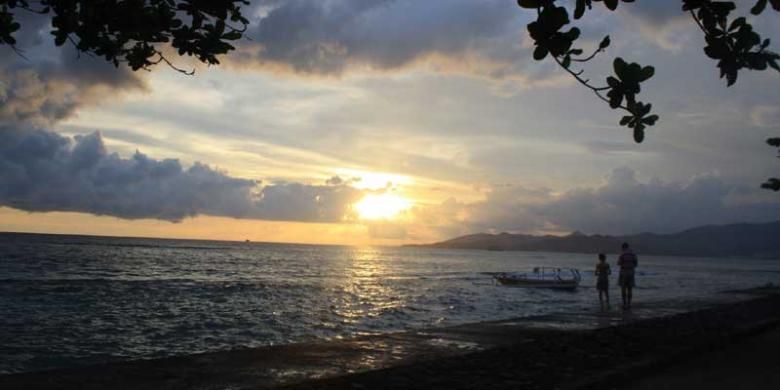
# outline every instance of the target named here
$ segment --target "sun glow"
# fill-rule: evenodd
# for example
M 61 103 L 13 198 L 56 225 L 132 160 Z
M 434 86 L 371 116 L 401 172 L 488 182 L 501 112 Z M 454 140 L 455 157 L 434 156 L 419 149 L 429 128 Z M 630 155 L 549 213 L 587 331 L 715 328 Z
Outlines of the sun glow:
M 361 219 L 375 220 L 378 219 L 390 219 L 396 217 L 402 212 L 409 209 L 413 204 L 407 199 L 394 194 L 382 194 L 376 195 L 372 194 L 366 196 L 353 206 Z

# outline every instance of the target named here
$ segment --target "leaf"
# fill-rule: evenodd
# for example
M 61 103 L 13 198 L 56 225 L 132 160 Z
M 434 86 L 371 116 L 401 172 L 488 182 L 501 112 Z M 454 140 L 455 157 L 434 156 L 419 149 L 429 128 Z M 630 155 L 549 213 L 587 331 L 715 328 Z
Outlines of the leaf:
M 569 67 L 571 63 L 571 57 L 568 55 L 566 55 L 562 61 L 562 66 L 565 68 L 569 68 Z
M 734 20 L 729 27 L 728 31 L 734 31 L 740 27 L 745 25 L 746 23 L 746 18 L 744 17 L 739 17 Z
M 639 64 L 635 63 L 630 63 L 626 68 L 624 77 L 620 77 L 624 82 L 629 81 L 635 83 L 641 82 L 642 73 L 643 69 Z
M 542 46 L 537 46 L 535 50 L 534 51 L 533 56 L 535 60 L 540 60 L 544 59 L 547 55 L 548 54 L 548 50 L 546 47 Z
M 604 0 L 604 2 L 607 7 L 608 8 L 613 11 L 617 8 L 619 0 Z
M 600 43 L 599 45 L 599 49 L 606 49 L 610 44 L 611 43 L 610 36 L 606 36 Z
M 637 104 L 639 107 L 638 112 L 643 116 L 649 113 L 650 112 L 652 108 L 652 104 L 647 104 L 637 103 Z
M 543 5 L 549 1 L 539 0 L 518 0 L 518 5 L 523 8 L 534 9 L 540 8 Z
M 615 72 L 618 77 L 622 79 L 626 69 L 627 65 L 627 64 L 622 58 L 618 57 L 614 60 L 613 65 L 613 67 Z
M 771 178 L 766 182 L 761 185 L 762 188 L 771 190 L 776 191 L 780 191 L 780 179 L 776 178 Z
M 584 15 L 585 9 L 585 0 L 577 0 L 575 9 L 574 16 L 575 19 L 579 19 Z
M 634 128 L 633 137 L 636 143 L 642 143 L 644 139 L 645 135 L 644 130 L 644 126 L 640 124 L 639 124 Z
M 612 88 L 607 94 L 609 100 L 609 104 L 612 109 L 617 109 L 621 104 L 623 100 L 624 96 L 623 90 L 618 88 Z
M 649 79 L 653 76 L 655 71 L 653 66 L 647 66 L 643 68 L 642 67 L 640 81 L 645 81 Z
M 768 1 L 766 0 L 759 0 L 751 9 L 751 13 L 755 15 L 758 15 L 763 12 L 766 6 Z
M 242 33 L 238 31 L 232 31 L 223 35 L 222 38 L 226 40 L 237 40 L 241 38 L 242 37 Z
M 777 62 L 773 59 L 771 59 L 767 61 L 768 65 L 779 72 L 780 72 L 780 67 Z
M 65 42 L 67 38 L 66 39 L 66 35 L 58 34 L 55 37 L 55 45 L 58 46 L 62 46 Z
M 581 34 L 581 30 L 579 28 L 575 27 L 571 28 L 566 34 L 568 38 L 572 41 L 578 39 Z
M 633 118 L 633 116 L 628 115 L 622 117 L 620 123 L 621 126 L 625 126 L 628 125 Z
M 659 118 L 659 116 L 657 115 L 652 115 L 642 119 L 642 123 L 652 126 L 655 125 L 655 124 Z

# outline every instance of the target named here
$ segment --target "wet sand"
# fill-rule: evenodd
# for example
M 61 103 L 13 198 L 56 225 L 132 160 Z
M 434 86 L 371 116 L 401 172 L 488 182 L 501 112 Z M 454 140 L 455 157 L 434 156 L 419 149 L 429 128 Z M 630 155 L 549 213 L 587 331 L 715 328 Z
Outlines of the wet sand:
M 776 328 L 740 342 L 725 346 L 721 349 L 709 351 L 687 359 L 676 365 L 660 368 L 655 373 L 650 373 L 623 387 L 624 390 L 662 390 L 685 389 L 729 390 L 738 389 L 780 389 L 780 361 L 778 355 L 780 348 L 780 328 Z
M 51 371 L 0 376 L 1 389 L 106 389 L 222 389 L 287 387 L 292 388 L 476 388 L 480 387 L 544 389 L 557 388 L 627 388 L 644 385 L 637 378 L 651 379 L 666 369 L 711 351 L 734 345 L 743 345 L 752 336 L 776 327 L 780 321 L 780 289 L 766 288 L 717 295 L 707 300 L 642 304 L 640 300 L 630 313 L 614 309 L 605 313 L 596 310 L 463 325 L 452 327 L 359 337 L 347 339 L 229 351 L 143 361 L 136 361 Z

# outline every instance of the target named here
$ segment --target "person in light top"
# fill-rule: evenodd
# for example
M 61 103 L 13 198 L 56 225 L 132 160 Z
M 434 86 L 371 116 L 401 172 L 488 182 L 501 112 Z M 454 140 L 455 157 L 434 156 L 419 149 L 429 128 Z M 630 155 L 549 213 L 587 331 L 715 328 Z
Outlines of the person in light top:
M 618 283 L 620 284 L 623 308 L 627 310 L 631 308 L 632 298 L 632 290 L 635 284 L 635 270 L 638 265 L 638 258 L 630 248 L 628 243 L 622 243 L 622 253 L 618 259 L 617 264 L 620 268 Z

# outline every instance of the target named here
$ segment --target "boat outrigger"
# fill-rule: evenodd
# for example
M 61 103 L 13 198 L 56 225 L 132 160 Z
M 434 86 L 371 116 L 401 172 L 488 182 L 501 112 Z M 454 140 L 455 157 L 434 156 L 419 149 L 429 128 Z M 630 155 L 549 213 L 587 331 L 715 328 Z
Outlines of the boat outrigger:
M 581 280 L 581 277 L 578 269 L 572 268 L 542 267 L 536 267 L 530 272 L 518 272 L 498 273 L 493 275 L 496 281 L 503 285 L 518 287 L 550 288 L 557 289 L 567 289 L 572 290 L 577 288 Z

